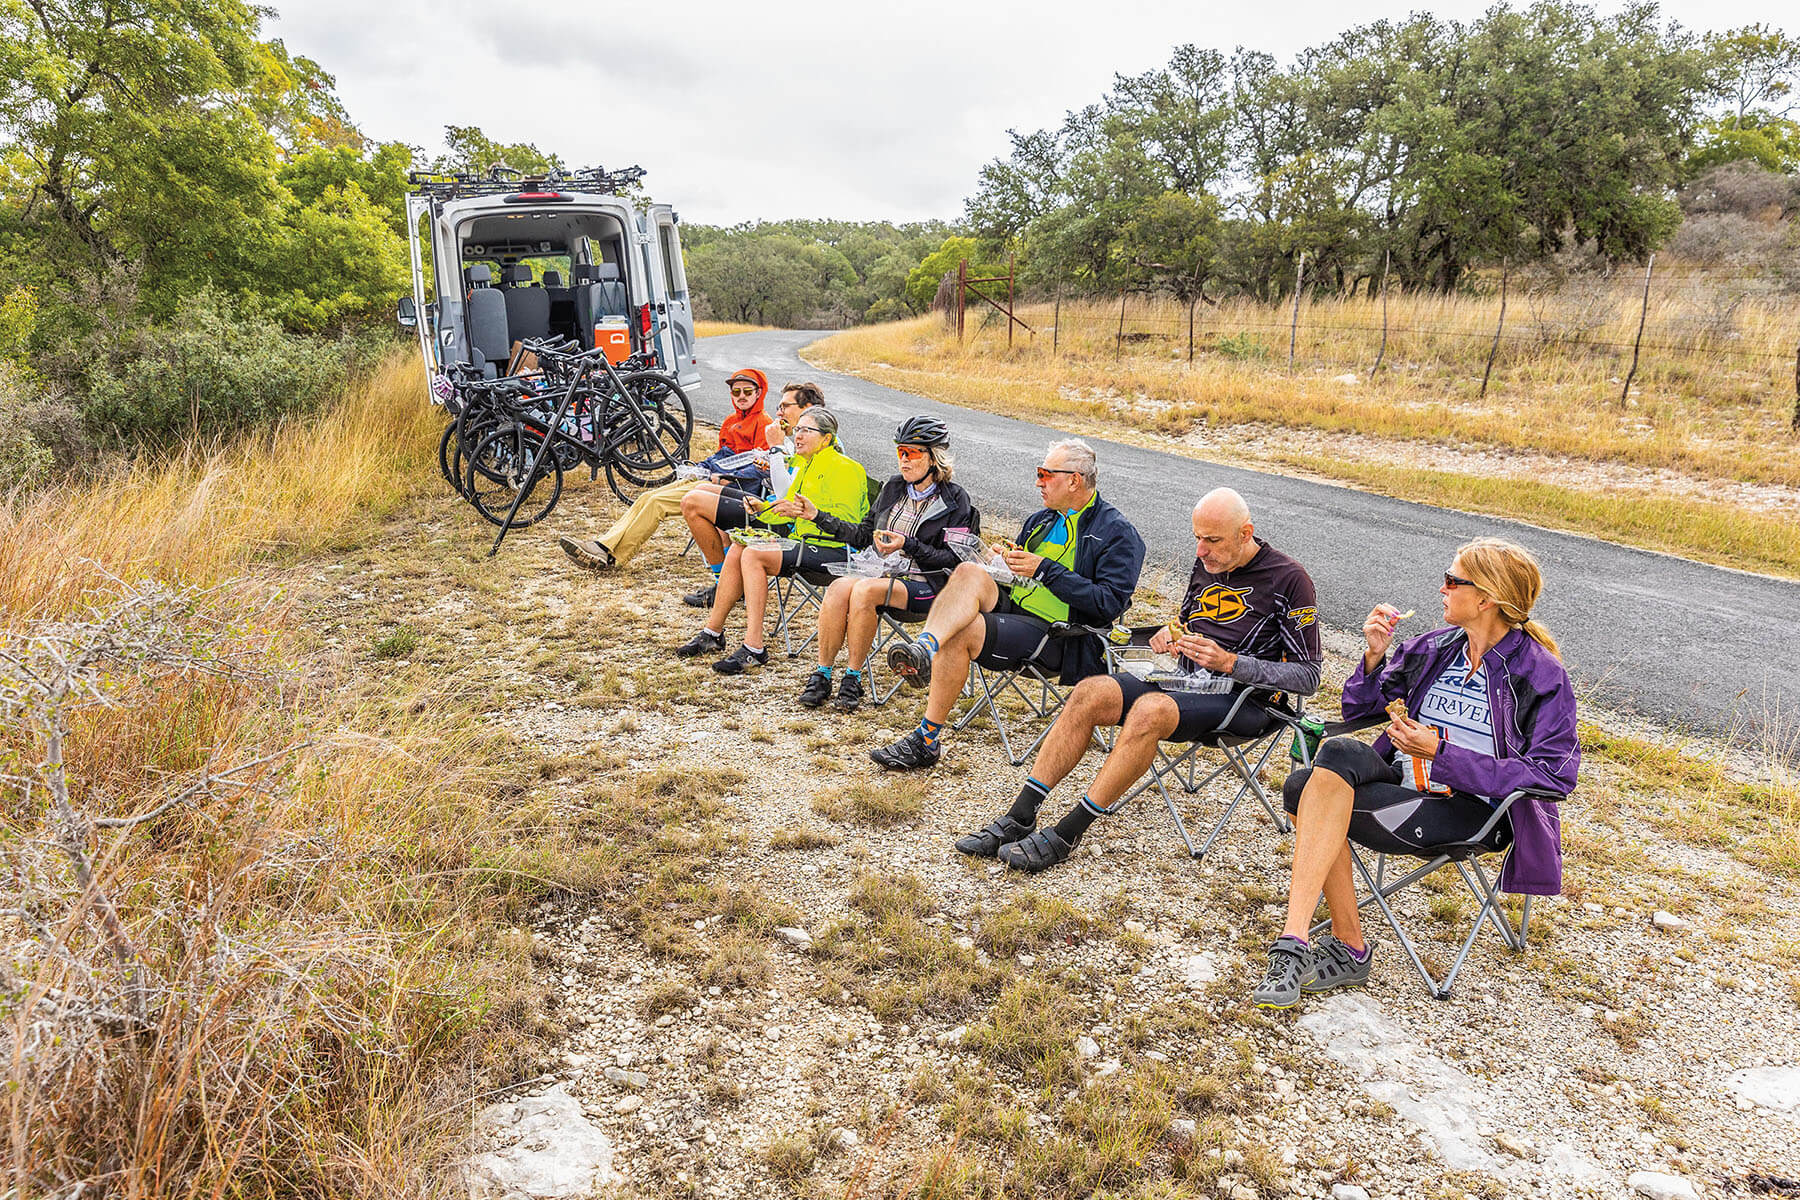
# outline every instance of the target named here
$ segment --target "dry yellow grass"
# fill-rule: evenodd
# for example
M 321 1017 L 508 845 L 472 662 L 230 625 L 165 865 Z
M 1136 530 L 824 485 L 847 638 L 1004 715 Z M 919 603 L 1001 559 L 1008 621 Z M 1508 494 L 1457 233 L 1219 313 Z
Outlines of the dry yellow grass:
M 1186 361 L 1186 309 L 1140 301 L 1127 311 L 1126 338 L 1117 357 L 1118 306 L 1062 304 L 1061 334 L 1052 350 L 1050 304 L 1020 310 L 1041 332 L 1006 345 L 1004 325 L 971 320 L 965 344 L 933 317 L 844 331 L 808 349 L 817 364 L 963 405 L 1095 430 L 1124 427 L 1177 438 L 1201 427 L 1278 426 L 1329 436 L 1357 434 L 1416 446 L 1424 463 L 1432 445 L 1551 456 L 1637 471 L 1670 470 L 1695 478 L 1800 488 L 1800 437 L 1790 428 L 1794 363 L 1775 307 L 1739 306 L 1734 339 L 1671 332 L 1677 318 L 1666 314 L 1663 343 L 1674 348 L 1645 356 L 1630 405 L 1618 404 L 1617 352 L 1531 341 L 1504 343 L 1487 398 L 1477 395 L 1488 345 L 1474 331 L 1493 328 L 1498 302 L 1480 298 L 1394 297 L 1390 317 L 1392 333 L 1382 371 L 1366 380 L 1379 336 L 1379 310 L 1360 300 L 1303 305 L 1298 361 L 1286 368 L 1287 322 L 1277 310 L 1239 305 L 1197 312 L 1195 361 Z M 1757 570 L 1800 575 L 1800 531 L 1794 522 L 1725 502 L 1654 495 L 1655 479 L 1608 494 L 1567 485 L 1552 475 L 1522 489 L 1509 480 L 1461 476 L 1460 499 L 1494 513 Z M 1327 454 L 1277 453 L 1310 471 L 1411 499 L 1443 502 L 1447 473 L 1332 460 Z M 1565 315 L 1547 299 L 1515 328 L 1575 329 L 1592 316 Z M 1609 324 L 1585 329 L 1590 340 L 1630 339 Z M 1336 380 L 1345 372 L 1360 373 L 1354 386 Z
M 196 448 L 98 484 L 60 488 L 0 514 L 0 634 L 16 652 L 22 631 L 56 637 L 43 622 L 73 622 L 141 580 L 211 589 L 170 633 L 176 645 L 212 643 L 250 670 L 231 680 L 156 665 L 114 673 L 115 705 L 74 711 L 68 723 L 68 774 L 74 801 L 88 818 L 145 813 L 174 780 L 303 744 L 254 774 L 257 787 L 222 787 L 217 802 L 181 807 L 134 829 L 86 828 L 79 835 L 94 861 L 94 887 L 81 887 L 51 842 L 58 829 L 41 791 L 1 782 L 0 834 L 10 871 L 0 886 L 12 918 L 0 1037 L 8 1046 L 0 1193 L 57 1195 L 74 1180 L 103 1180 L 106 1192 L 150 1198 L 218 1194 L 410 1197 L 442 1192 L 437 1146 L 455 1122 L 471 1035 L 507 997 L 475 945 L 495 894 L 475 865 L 505 860 L 481 843 L 492 817 L 487 749 L 454 704 L 396 722 L 388 699 L 355 697 L 324 661 L 295 669 L 309 634 L 282 598 L 280 562 L 349 542 L 432 480 L 436 417 L 422 399 L 413 359 L 403 352 L 321 418 L 235 444 Z M 0 726 L 0 759 L 29 774 L 42 752 L 29 727 Z M 123 926 L 115 936 L 94 920 L 103 896 L 115 903 Z M 146 1022 L 118 1018 L 116 998 L 142 994 Z
M 695 337 L 714 337 L 763 330 L 771 327 L 758 325 L 723 321 L 701 320 L 695 322 Z

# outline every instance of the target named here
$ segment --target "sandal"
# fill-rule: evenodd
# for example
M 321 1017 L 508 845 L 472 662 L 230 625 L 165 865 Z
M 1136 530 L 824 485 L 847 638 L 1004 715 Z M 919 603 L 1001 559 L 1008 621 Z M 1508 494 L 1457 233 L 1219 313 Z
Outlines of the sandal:
M 1027 837 L 999 848 L 997 858 L 1013 869 L 1036 873 L 1065 862 L 1075 849 L 1051 828 L 1038 830 Z

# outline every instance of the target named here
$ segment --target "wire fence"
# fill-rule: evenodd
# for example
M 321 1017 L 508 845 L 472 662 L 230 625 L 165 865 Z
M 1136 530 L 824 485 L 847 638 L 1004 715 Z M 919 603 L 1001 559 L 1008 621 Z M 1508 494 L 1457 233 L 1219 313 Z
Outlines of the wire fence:
M 1644 269 L 1597 276 L 1550 277 L 1510 272 L 1487 276 L 1455 295 L 1377 289 L 1351 297 L 1298 293 L 1277 305 L 1245 300 L 1184 302 L 1168 294 L 1133 292 L 1099 296 L 1059 285 L 1019 306 L 1015 314 L 1032 332 L 1027 352 L 1084 357 L 1147 357 L 1196 365 L 1220 359 L 1255 360 L 1274 366 L 1375 376 L 1382 371 L 1436 371 L 1481 378 L 1481 393 L 1553 372 L 1562 380 L 1581 379 L 1609 389 L 1621 405 L 1629 403 L 1634 385 L 1712 388 L 1723 399 L 1766 402 L 1772 387 L 1794 395 L 1791 427 L 1800 432 L 1800 295 L 1769 276 L 1750 272 L 1665 271 L 1659 278 L 1653 261 Z M 1008 317 L 991 310 L 968 331 L 972 340 L 1004 340 Z

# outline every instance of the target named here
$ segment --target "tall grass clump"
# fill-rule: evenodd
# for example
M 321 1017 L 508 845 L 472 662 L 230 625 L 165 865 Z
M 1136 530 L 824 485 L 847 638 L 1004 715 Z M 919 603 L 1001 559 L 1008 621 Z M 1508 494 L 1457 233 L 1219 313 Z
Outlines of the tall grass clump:
M 269 564 L 347 544 L 431 477 L 431 416 L 405 357 L 389 362 L 310 424 L 291 423 L 229 444 L 195 444 L 100 484 L 63 486 L 0 510 L 0 902 L 9 950 L 0 965 L 1 1195 L 417 1197 L 442 1192 L 439 1154 L 479 1029 L 508 996 L 474 951 L 480 914 L 506 897 L 479 884 L 500 854 L 480 840 L 493 818 L 487 750 L 450 710 L 402 723 L 360 707 L 328 664 L 305 662 L 301 622 Z

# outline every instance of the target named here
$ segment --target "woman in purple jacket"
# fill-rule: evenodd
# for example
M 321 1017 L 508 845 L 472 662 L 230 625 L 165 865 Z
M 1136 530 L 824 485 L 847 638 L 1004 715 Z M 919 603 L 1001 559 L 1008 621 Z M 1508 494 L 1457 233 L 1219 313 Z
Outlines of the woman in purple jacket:
M 1446 627 L 1406 640 L 1389 656 L 1399 611 L 1377 604 L 1362 627 L 1367 650 L 1342 692 L 1345 719 L 1372 716 L 1387 706 L 1392 722 L 1371 747 L 1349 737 L 1329 739 L 1319 750 L 1312 768 L 1293 772 L 1284 785 L 1285 806 L 1295 817 L 1294 860 L 1284 932 L 1271 948 L 1267 975 L 1252 995 L 1257 1007 L 1290 1008 L 1301 995 L 1367 982 L 1373 949 L 1360 927 L 1347 835 L 1379 852 L 1406 854 L 1474 838 L 1504 797 L 1521 788 L 1540 788 L 1566 796 L 1575 786 L 1579 755 L 1574 694 L 1553 638 L 1530 614 L 1543 583 L 1537 563 L 1523 547 L 1498 539 L 1478 539 L 1460 548 L 1440 590 Z M 1561 886 L 1560 822 L 1555 802 L 1528 796 L 1516 801 L 1486 840 L 1495 850 L 1512 845 L 1499 886 L 1514 893 L 1557 894 Z M 1332 930 L 1308 944 L 1307 932 L 1322 890 L 1332 919 Z

